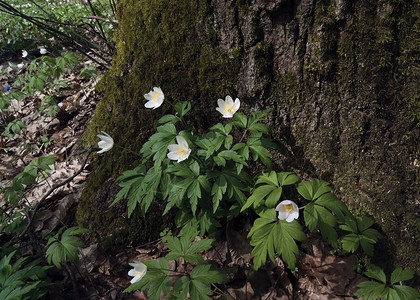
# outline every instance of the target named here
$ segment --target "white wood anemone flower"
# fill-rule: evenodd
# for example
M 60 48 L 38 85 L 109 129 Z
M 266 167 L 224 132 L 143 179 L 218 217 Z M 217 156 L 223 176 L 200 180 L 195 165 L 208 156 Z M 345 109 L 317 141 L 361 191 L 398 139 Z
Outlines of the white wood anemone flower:
M 278 211 L 278 219 L 283 220 L 285 219 L 287 222 L 291 222 L 295 219 L 298 219 L 299 215 L 299 209 L 296 203 L 290 200 L 286 200 L 282 201 L 277 205 L 275 210 Z
M 168 158 L 172 160 L 177 160 L 178 163 L 183 161 L 187 159 L 189 156 L 191 152 L 191 150 L 188 145 L 187 141 L 181 136 L 176 136 L 176 138 L 177 144 L 172 144 L 168 146 L 169 151 L 170 151 L 167 155 Z
M 22 56 L 23 58 L 27 57 L 28 53 L 26 50 L 22 50 Z
M 46 48 L 42 48 L 44 47 L 40 48 L 40 54 L 43 55 L 47 53 L 47 52 Z
M 131 279 L 130 283 L 132 284 L 139 281 L 143 278 L 147 271 L 147 266 L 140 262 L 136 261 L 133 263 L 129 263 L 129 265 L 133 267 L 128 273 L 129 276 L 133 276 L 134 278 Z
M 226 95 L 225 100 L 221 99 L 216 100 L 219 107 L 216 108 L 217 112 L 218 111 L 222 114 L 223 118 L 232 118 L 234 114 L 240 107 L 240 101 L 237 97 L 234 102 L 230 95 Z
M 98 147 L 102 149 L 96 153 L 100 154 L 110 150 L 113 146 L 114 142 L 112 137 L 110 135 L 103 131 L 100 131 L 104 134 L 103 135 L 99 134 L 96 136 L 98 137 L 102 140 L 98 142 Z
M 161 87 L 153 87 L 153 90 L 148 93 L 144 95 L 144 98 L 149 101 L 145 103 L 145 107 L 155 109 L 161 106 L 164 100 L 164 96 L 163 91 L 159 88 Z

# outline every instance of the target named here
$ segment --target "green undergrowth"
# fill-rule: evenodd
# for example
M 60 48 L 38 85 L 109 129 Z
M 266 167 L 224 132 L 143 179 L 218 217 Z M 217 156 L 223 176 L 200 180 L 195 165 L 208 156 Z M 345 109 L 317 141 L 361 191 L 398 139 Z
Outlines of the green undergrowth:
M 125 0 L 118 3 L 120 28 L 117 34 L 116 55 L 113 60 L 113 66 L 98 86 L 98 91 L 103 92 L 104 96 L 96 109 L 95 115 L 83 138 L 94 147 L 98 141 L 97 134 L 104 130 L 113 137 L 117 148 L 96 159 L 94 170 L 87 181 L 77 212 L 77 219 L 80 224 L 89 224 L 90 229 L 98 232 L 110 220 L 117 217 L 113 212 L 103 215 L 92 204 L 95 195 L 106 179 L 120 175 L 125 170 L 132 168 L 138 163 L 138 156 L 135 155 L 154 130 L 153 123 L 168 111 L 169 107 L 164 107 L 158 112 L 145 109 L 143 96 L 155 86 L 161 87 L 165 94 L 165 98 L 174 101 L 190 100 L 196 103 L 195 107 L 196 121 L 202 126 L 207 126 L 214 111 L 208 107 L 213 107 L 217 99 L 233 91 L 233 84 L 238 79 L 242 50 L 239 48 L 229 53 L 224 53 L 214 47 L 214 32 L 209 24 L 212 14 L 206 1 L 191 1 L 159 0 L 151 1 Z M 99 233 L 100 240 L 105 241 L 102 245 L 106 250 L 114 251 L 122 246 L 133 243 L 141 244 L 147 240 L 156 238 L 160 231 L 160 227 L 151 228 L 146 235 L 142 229 L 145 225 L 143 217 L 137 212 L 133 218 L 117 221 L 121 230 L 108 227 L 108 238 Z M 137 228 L 125 237 L 122 227 Z M 196 29 L 196 23 L 206 30 L 200 33 Z M 152 219 L 148 214 L 147 222 Z M 115 237 L 113 243 L 109 237 Z

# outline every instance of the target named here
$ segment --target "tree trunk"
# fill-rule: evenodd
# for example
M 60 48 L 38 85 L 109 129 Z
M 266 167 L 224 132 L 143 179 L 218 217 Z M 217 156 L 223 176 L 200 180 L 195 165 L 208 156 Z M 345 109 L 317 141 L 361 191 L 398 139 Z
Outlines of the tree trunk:
M 153 122 L 170 110 L 166 105 L 155 111 L 145 110 L 143 96 L 154 86 L 160 86 L 170 101 L 189 100 L 195 101 L 196 120 L 203 130 L 219 118 L 215 109 L 216 100 L 228 94 L 241 99 L 245 110 L 270 109 L 269 124 L 274 139 L 281 147 L 274 154 L 276 170 L 294 171 L 305 178 L 316 177 L 332 182 L 336 192 L 356 214 L 371 214 L 385 236 L 376 257 L 387 261 L 389 266 L 398 265 L 420 271 L 419 170 L 419 129 L 420 109 L 419 98 L 420 0 L 236 0 L 120 0 L 117 48 L 112 67 L 100 84 L 105 93 L 86 136 L 90 143 L 96 143 L 95 136 L 102 129 L 114 136 L 116 144 L 137 152 L 153 130 Z M 92 202 L 98 189 L 105 180 L 135 166 L 138 161 L 126 150 L 113 150 L 100 157 L 85 189 L 78 211 L 78 222 L 86 225 L 89 218 L 100 219 Z M 122 246 L 139 238 L 134 235 L 121 242 Z M 89 221 L 92 228 L 97 229 L 102 223 Z

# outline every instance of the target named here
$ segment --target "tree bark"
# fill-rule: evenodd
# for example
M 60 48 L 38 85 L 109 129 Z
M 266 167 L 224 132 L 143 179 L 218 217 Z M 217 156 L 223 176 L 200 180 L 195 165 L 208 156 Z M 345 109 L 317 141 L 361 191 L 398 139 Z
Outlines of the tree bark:
M 201 131 L 219 119 L 214 109 L 217 99 L 229 95 L 240 98 L 246 110 L 270 109 L 269 124 L 274 139 L 281 147 L 274 154 L 276 170 L 294 171 L 306 179 L 316 176 L 332 183 L 336 192 L 356 214 L 372 215 L 385 237 L 375 258 L 388 262 L 388 266 L 399 265 L 420 272 L 419 170 L 420 166 L 419 149 L 420 90 L 419 86 L 420 4 L 419 0 L 272 0 L 120 0 L 117 48 L 112 68 L 101 82 L 104 95 L 86 135 L 89 142 L 95 143 L 94 135 L 103 129 L 114 136 L 117 144 L 137 152 L 153 130 L 153 123 L 170 109 L 164 107 L 158 112 L 145 110 L 143 96 L 154 86 L 161 86 L 168 100 L 195 100 L 196 123 Z M 117 175 L 136 164 L 136 159 L 128 152 L 107 153 L 98 163 L 90 178 L 79 206 L 78 219 L 81 224 L 97 213 L 91 203 L 97 189 L 106 178 Z

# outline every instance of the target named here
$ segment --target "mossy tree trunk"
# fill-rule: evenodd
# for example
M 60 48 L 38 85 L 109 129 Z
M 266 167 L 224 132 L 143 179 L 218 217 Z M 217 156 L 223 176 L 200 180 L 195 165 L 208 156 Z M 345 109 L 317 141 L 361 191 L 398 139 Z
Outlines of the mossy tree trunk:
M 273 137 L 281 149 L 274 154 L 276 170 L 293 170 L 305 178 L 316 177 L 332 182 L 336 192 L 356 213 L 372 215 L 385 236 L 386 260 L 420 271 L 419 171 L 420 65 L 419 59 L 420 43 L 420 0 L 236 0 L 120 0 L 117 48 L 112 67 L 100 84 L 104 95 L 86 135 L 90 143 L 95 143 L 94 135 L 103 129 L 115 137 L 115 144 L 137 152 L 153 130 L 153 122 L 171 109 L 168 105 L 153 111 L 145 110 L 143 96 L 154 86 L 160 86 L 169 101 L 195 100 L 196 123 L 204 130 L 220 118 L 215 110 L 216 100 L 228 94 L 241 99 L 244 109 L 271 109 L 269 123 Z M 100 220 L 101 216 L 92 204 L 96 192 L 105 180 L 135 166 L 138 159 L 128 151 L 115 149 L 98 158 L 94 173 L 90 177 L 78 210 L 78 221 L 100 231 L 101 221 L 87 222 L 90 218 Z M 119 244 L 145 239 L 137 231 Z M 116 212 L 109 211 L 109 219 Z

